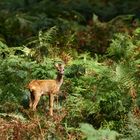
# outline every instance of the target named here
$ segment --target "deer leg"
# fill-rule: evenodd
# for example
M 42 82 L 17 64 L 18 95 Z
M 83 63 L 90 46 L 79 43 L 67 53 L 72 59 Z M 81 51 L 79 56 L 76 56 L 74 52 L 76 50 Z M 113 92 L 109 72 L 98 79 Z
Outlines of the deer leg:
M 33 110 L 34 112 L 36 110 L 36 106 L 37 106 L 40 99 L 41 95 L 39 95 L 35 94 L 34 97 Z
M 34 97 L 33 92 L 30 92 L 29 103 L 29 107 L 32 108 L 33 106 Z
M 58 93 L 56 96 L 56 106 L 57 104 L 56 108 L 57 106 L 57 112 L 59 107 L 59 106 L 58 102 L 59 104 L 58 99 Z
M 53 116 L 53 108 L 54 96 L 53 94 L 49 94 L 49 112 L 50 116 Z

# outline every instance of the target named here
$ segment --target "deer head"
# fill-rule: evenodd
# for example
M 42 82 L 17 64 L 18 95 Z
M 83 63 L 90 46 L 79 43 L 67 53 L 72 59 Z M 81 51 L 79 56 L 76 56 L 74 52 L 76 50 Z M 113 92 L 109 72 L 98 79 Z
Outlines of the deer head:
M 60 64 L 56 63 L 55 66 L 59 74 L 63 75 L 64 73 L 64 64 Z

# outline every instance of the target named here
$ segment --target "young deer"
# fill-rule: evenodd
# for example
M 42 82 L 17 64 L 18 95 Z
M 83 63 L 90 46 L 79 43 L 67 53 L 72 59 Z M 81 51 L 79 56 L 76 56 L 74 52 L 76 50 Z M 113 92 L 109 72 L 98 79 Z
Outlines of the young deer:
M 27 88 L 30 90 L 30 102 L 29 107 L 33 109 L 34 112 L 36 109 L 36 107 L 39 101 L 41 96 L 44 95 L 49 95 L 49 113 L 52 117 L 53 115 L 53 109 L 54 95 L 56 95 L 58 93 L 63 82 L 64 70 L 64 64 L 55 64 L 55 66 L 57 70 L 58 71 L 57 76 L 55 80 L 33 80 L 29 83 Z

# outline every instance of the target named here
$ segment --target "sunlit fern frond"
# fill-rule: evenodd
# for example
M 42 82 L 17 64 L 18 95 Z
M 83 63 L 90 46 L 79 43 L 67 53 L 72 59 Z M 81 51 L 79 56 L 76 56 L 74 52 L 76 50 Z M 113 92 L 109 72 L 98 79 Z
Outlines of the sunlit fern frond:
M 30 42 L 26 44 L 26 47 L 30 47 L 32 48 L 30 52 L 31 56 L 31 57 L 35 58 L 38 62 L 42 61 L 44 58 L 44 56 L 48 55 L 49 49 L 51 49 L 52 45 L 56 42 L 55 41 L 57 34 L 57 27 L 55 26 L 53 27 L 52 27 L 46 31 L 39 31 L 38 36 L 36 37 L 31 38 Z M 35 47 L 32 47 L 33 46 Z
M 114 79 L 118 84 L 119 85 L 128 89 L 129 89 L 134 86 L 136 85 L 137 81 L 136 77 L 135 75 L 136 71 L 135 67 L 130 65 L 131 64 L 117 64 L 115 73 L 113 77 L 111 78 L 114 82 Z
M 49 44 L 47 43 L 51 44 L 54 43 L 57 33 L 57 29 L 58 30 L 56 26 L 54 26 L 52 27 L 48 30 L 44 32 L 40 31 L 38 35 L 38 37 L 40 45 L 44 45 L 41 43 Z

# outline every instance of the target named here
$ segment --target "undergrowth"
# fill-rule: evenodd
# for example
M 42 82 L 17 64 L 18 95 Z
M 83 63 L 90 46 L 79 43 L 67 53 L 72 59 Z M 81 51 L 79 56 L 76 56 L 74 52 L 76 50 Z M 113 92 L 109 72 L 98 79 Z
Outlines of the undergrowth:
M 139 93 L 140 89 L 139 84 L 140 61 L 139 57 L 140 55 L 139 50 L 140 28 L 135 29 L 129 33 L 128 31 L 124 33 L 120 31 L 117 34 L 117 29 L 114 29 L 111 23 L 100 23 L 97 18 L 94 18 L 95 25 L 85 28 L 77 28 L 73 30 L 71 27 L 78 25 L 67 23 L 63 24 L 70 30 L 62 31 L 62 26 L 54 26 L 48 29 L 40 30 L 36 36 L 22 46 L 18 47 L 9 47 L 2 41 L 0 41 L 0 125 L 0 139 L 15 139 L 17 140 L 28 139 L 69 140 L 84 139 L 91 140 L 99 140 L 104 139 L 108 140 L 123 139 L 134 140 L 139 139 L 139 132 L 140 128 L 139 119 L 140 115 L 139 104 Z M 54 63 L 63 61 L 66 64 L 64 82 L 59 95 L 59 104 L 55 102 L 54 111 L 54 116 L 50 117 L 48 114 L 48 97 L 42 97 L 36 112 L 32 112 L 28 107 L 29 101 L 29 92 L 26 88 L 27 84 L 33 79 L 54 79 L 56 76 L 56 72 L 54 68 Z M 111 30 L 105 39 L 101 42 L 101 34 Z M 106 43 L 104 47 L 100 48 L 104 43 Z M 96 54 L 100 49 L 101 53 Z M 96 35 L 100 31 L 99 37 Z M 95 33 L 93 29 L 97 29 Z M 97 38 L 94 41 L 93 37 Z M 94 46 L 95 43 L 97 47 Z

